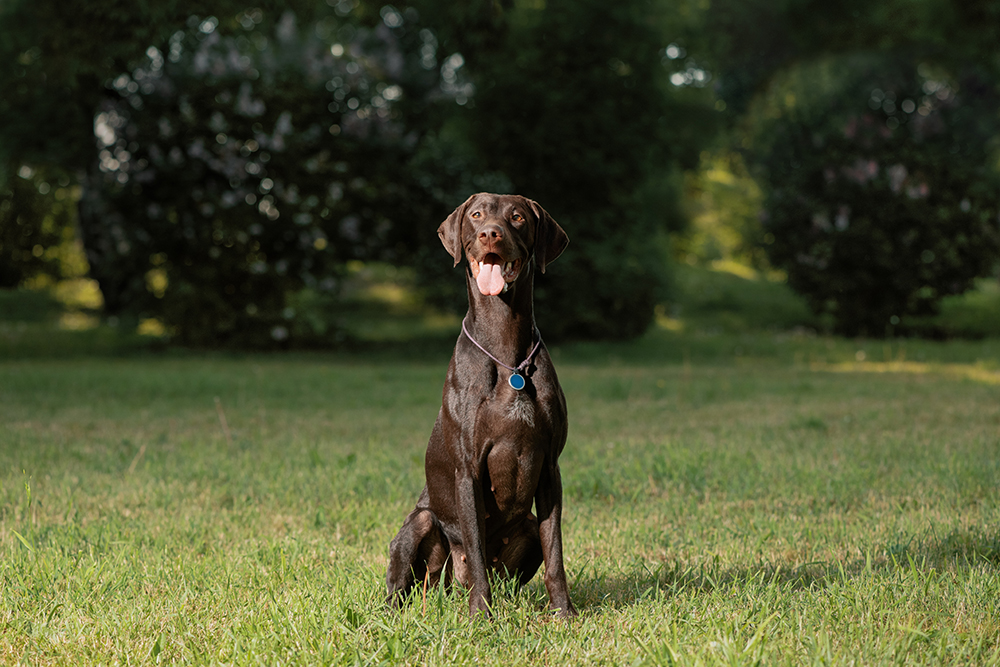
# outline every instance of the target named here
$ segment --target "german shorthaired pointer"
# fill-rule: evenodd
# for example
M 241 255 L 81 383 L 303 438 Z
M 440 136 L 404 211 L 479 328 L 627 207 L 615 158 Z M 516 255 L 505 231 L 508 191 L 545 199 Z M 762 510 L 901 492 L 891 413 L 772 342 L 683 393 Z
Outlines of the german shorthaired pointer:
M 567 436 L 566 403 L 552 363 L 534 322 L 532 289 L 535 268 L 542 271 L 562 253 L 569 241 L 565 231 L 536 202 L 521 196 L 480 193 L 469 198 L 442 223 L 437 232 L 456 265 L 466 261 L 469 308 L 447 372 L 441 408 L 430 437 L 425 458 L 426 486 L 390 546 L 387 586 L 390 603 L 398 607 L 416 583 L 435 586 L 443 576 L 447 585 L 453 578 L 470 589 L 469 612 L 490 615 L 492 577 L 513 577 L 522 585 L 531 579 L 542 562 L 551 610 L 564 617 L 577 615 L 570 599 L 564 566 L 561 529 L 562 487 L 558 460 Z

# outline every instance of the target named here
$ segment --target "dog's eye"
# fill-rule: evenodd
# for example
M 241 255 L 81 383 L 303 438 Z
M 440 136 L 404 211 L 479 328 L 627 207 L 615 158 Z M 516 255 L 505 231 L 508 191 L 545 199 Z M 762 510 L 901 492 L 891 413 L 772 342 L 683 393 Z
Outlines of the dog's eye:
M 512 220 L 519 223 L 524 221 L 524 219 L 522 215 L 518 213 L 514 213 L 512 217 Z
M 472 218 L 477 219 L 481 218 L 482 216 L 481 212 L 479 211 L 474 211 L 471 215 Z

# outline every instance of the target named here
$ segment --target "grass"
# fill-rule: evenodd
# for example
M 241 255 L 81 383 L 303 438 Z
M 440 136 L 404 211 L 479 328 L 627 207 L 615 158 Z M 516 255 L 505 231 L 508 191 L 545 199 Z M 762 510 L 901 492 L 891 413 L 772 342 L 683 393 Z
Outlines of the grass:
M 948 337 L 984 337 L 1000 335 L 1000 279 L 979 279 L 975 289 L 963 295 L 947 297 L 942 300 L 941 312 L 934 317 L 922 318 L 914 318 L 911 324 L 916 331 L 923 331 L 929 334 Z
M 689 287 L 647 336 L 630 344 L 573 344 L 552 348 L 571 411 L 571 433 L 562 461 L 565 495 L 564 535 L 571 590 L 581 618 L 564 623 L 549 618 L 540 576 L 520 592 L 499 586 L 493 623 L 467 619 L 464 590 L 421 590 L 398 615 L 382 605 L 387 546 L 423 484 L 422 455 L 439 402 L 450 344 L 433 336 L 402 347 L 381 344 L 363 353 L 257 355 L 201 354 L 162 348 L 161 341 L 100 327 L 83 331 L 57 330 L 50 307 L 15 294 L 0 338 L 0 664 L 426 664 L 791 665 L 1000 664 L 1000 339 L 865 341 L 812 334 L 793 295 L 772 283 L 694 271 L 678 279 Z
M 829 316 L 817 317 L 811 313 L 804 299 L 796 294 L 785 284 L 766 279 L 745 267 L 729 262 L 718 262 L 720 271 L 678 264 L 673 271 L 678 292 L 673 302 L 661 314 L 671 320 L 675 328 L 680 324 L 698 330 L 737 333 L 753 330 L 784 331 L 799 329 L 829 331 L 833 323 Z M 1000 279 L 995 277 L 976 280 L 974 288 L 964 294 L 942 298 L 938 315 L 922 317 L 906 316 L 899 329 L 917 337 L 944 339 L 979 339 L 1000 336 Z
M 910 341 L 889 346 L 798 335 L 657 332 L 632 345 L 568 345 L 554 351 L 571 410 L 571 435 L 562 463 L 566 495 L 565 539 L 571 590 L 582 617 L 566 623 L 549 619 L 539 577 L 523 590 L 498 592 L 495 622 L 469 621 L 463 591 L 421 591 L 400 615 L 382 606 L 387 545 L 422 486 L 422 451 L 438 405 L 447 356 L 435 352 L 417 362 L 398 355 L 158 355 L 0 361 L 0 664 L 469 664 L 992 664 L 1000 660 L 1000 457 L 1000 357 L 996 341 L 945 344 Z
M 798 327 L 819 328 L 804 299 L 794 293 L 787 285 L 755 276 L 749 269 L 744 269 L 743 276 L 724 270 L 714 271 L 679 263 L 673 269 L 677 295 L 667 314 L 690 329 L 736 333 L 752 330 L 788 330 Z

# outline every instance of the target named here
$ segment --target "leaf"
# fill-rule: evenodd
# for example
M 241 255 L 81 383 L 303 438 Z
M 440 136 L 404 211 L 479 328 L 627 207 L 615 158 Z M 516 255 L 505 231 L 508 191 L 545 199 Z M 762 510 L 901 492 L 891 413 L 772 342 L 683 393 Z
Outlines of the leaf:
M 34 550 L 30 543 L 19 533 L 15 530 L 12 530 L 13 533 L 24 546 L 30 551 L 34 551 Z
M 161 632 L 157 637 L 150 650 L 150 657 L 157 661 L 159 655 L 162 651 L 163 647 L 163 643 L 164 638 Z

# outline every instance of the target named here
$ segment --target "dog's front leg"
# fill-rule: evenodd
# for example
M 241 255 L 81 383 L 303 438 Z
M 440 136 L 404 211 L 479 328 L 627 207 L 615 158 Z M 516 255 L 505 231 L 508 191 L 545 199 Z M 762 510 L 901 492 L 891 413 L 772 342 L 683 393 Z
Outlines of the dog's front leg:
M 491 591 L 487 575 L 485 541 L 485 506 L 480 476 L 473 471 L 457 469 L 456 474 L 456 499 L 463 544 L 465 553 L 470 593 L 469 607 L 471 616 L 481 612 L 490 617 Z
M 563 551 L 561 529 L 562 492 L 560 471 L 557 462 L 546 462 L 538 486 L 535 499 L 544 564 L 544 580 L 550 599 L 550 609 L 557 612 L 560 617 L 576 616 L 577 612 L 570 599 L 563 559 Z

